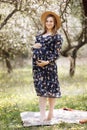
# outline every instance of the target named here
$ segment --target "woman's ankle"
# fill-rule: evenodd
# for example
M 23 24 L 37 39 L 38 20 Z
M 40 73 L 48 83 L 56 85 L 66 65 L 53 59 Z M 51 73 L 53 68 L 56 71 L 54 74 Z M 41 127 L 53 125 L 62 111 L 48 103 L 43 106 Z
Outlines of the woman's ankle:
M 52 119 L 53 117 L 53 113 L 50 113 L 49 111 L 47 118 L 48 121 Z

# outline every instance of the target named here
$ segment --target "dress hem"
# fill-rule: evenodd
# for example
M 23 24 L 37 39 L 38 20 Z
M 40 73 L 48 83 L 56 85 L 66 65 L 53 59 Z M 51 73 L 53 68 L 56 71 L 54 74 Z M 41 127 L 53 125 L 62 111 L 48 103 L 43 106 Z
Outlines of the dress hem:
M 51 96 L 47 96 L 41 95 L 37 95 L 37 96 L 49 98 L 61 98 L 62 96 L 55 97 Z

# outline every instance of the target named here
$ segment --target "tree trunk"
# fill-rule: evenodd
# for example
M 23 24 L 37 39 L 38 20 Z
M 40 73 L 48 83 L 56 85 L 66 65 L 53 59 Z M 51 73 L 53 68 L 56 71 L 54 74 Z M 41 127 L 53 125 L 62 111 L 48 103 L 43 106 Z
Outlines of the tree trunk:
M 70 57 L 70 67 L 69 74 L 70 72 L 70 77 L 74 76 L 75 72 L 76 60 L 77 59 L 71 56 Z
M 6 66 L 8 71 L 8 73 L 12 72 L 12 66 L 10 62 L 10 55 L 8 51 L 4 50 L 2 51 L 3 59 L 5 59 Z
M 12 68 L 9 58 L 6 58 L 5 61 L 6 61 L 6 65 L 8 73 L 11 73 L 12 72 Z
M 87 18 L 87 0 L 83 0 L 83 6 L 85 15 Z

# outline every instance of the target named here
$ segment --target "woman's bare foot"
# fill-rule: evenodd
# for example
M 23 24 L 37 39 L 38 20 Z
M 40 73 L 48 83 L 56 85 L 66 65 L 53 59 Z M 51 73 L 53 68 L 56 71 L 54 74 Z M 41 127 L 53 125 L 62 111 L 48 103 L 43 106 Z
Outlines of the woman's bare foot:
M 40 117 L 40 121 L 42 122 L 46 121 L 46 116 L 44 117 Z
M 46 120 L 49 121 L 53 118 L 53 114 L 52 113 L 48 113 L 48 116 Z

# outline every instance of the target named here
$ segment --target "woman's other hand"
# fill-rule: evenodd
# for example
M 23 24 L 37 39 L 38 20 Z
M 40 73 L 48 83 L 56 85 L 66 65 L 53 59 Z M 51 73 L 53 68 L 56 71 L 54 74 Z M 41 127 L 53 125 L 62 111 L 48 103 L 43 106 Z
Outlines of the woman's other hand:
M 44 66 L 49 64 L 49 61 L 39 60 L 35 62 L 37 63 L 37 65 L 41 67 L 45 67 Z
M 34 44 L 32 47 L 35 48 L 41 48 L 42 45 L 39 43 Z

